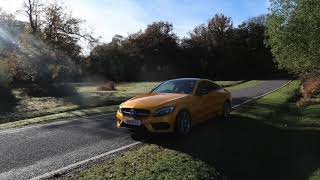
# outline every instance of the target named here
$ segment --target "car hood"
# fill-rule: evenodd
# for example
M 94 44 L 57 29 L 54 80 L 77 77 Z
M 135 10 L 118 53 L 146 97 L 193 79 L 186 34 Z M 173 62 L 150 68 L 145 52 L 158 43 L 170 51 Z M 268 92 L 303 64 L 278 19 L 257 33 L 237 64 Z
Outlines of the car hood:
M 170 102 L 188 96 L 188 94 L 182 94 L 164 93 L 150 93 L 138 96 L 137 96 L 129 100 L 122 104 L 122 107 L 127 108 L 153 108 Z

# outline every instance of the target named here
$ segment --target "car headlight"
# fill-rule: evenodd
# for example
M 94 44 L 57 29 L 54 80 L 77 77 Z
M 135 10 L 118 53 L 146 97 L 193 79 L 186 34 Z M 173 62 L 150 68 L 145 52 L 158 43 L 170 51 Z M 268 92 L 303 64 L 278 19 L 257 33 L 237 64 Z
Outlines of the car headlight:
M 155 117 L 163 116 L 168 114 L 174 111 L 174 107 L 172 106 L 168 107 L 166 107 L 157 109 L 154 114 Z
M 121 113 L 122 113 L 122 104 L 120 104 L 118 108 L 118 112 Z

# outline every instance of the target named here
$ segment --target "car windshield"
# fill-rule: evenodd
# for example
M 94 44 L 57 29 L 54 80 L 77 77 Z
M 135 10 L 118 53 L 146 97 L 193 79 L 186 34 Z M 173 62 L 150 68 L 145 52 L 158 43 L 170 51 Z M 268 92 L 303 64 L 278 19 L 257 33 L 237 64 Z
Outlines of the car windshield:
M 152 93 L 171 93 L 188 94 L 192 94 L 192 93 L 197 81 L 195 80 L 169 80 L 171 81 L 167 81 L 161 84 L 152 91 Z

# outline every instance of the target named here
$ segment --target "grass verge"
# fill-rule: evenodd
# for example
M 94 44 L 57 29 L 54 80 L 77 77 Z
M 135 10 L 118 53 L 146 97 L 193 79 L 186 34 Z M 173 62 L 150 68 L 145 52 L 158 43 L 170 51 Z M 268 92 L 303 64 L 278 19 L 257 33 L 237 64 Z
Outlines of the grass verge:
M 223 87 L 228 87 L 233 86 L 244 83 L 250 81 L 248 80 L 241 80 L 239 81 L 215 81 L 216 83 Z
M 194 158 L 190 155 L 173 150 L 168 149 L 155 145 L 145 145 L 137 150 L 125 153 L 126 154 L 116 159 L 110 160 L 101 165 L 95 167 L 83 172 L 73 179 L 93 179 L 91 180 L 100 179 L 169 179 L 223 179 L 223 176 L 212 167 L 204 162 Z
M 233 86 L 227 86 L 226 89 L 230 91 L 234 91 L 246 88 L 248 88 L 256 86 L 264 82 L 261 80 L 252 80 L 250 81 L 243 81 L 242 83 L 236 84 Z
M 297 179 L 308 179 L 312 180 L 316 179 L 320 179 L 320 169 L 318 152 L 320 148 L 316 139 L 319 137 L 320 125 L 320 103 L 311 105 L 304 107 L 297 107 L 296 102 L 301 82 L 296 80 L 279 90 L 254 102 L 252 102 L 242 106 L 233 112 L 233 118 L 240 122 L 263 123 L 258 126 L 265 126 L 265 124 L 276 129 L 270 137 L 273 135 L 272 141 L 274 149 L 278 149 L 276 153 L 284 159 L 288 159 L 289 162 L 283 161 L 281 163 L 287 162 L 281 173 L 284 178 L 291 179 L 287 177 L 294 177 Z M 315 102 L 320 102 L 320 96 L 315 97 Z M 276 141 L 282 141 L 280 143 Z
M 288 85 L 281 89 L 254 102 L 241 106 L 240 108 L 233 112 L 234 115 L 243 118 L 253 118 L 251 119 L 262 121 L 267 124 L 279 127 L 289 128 L 316 129 L 320 127 L 320 104 L 316 104 L 301 108 L 296 107 L 296 99 L 297 93 L 301 84 L 301 81 L 293 81 Z
M 116 91 L 99 91 L 98 88 L 104 84 L 102 83 L 86 83 L 72 84 L 76 89 L 78 93 L 74 96 L 60 98 L 56 97 L 32 97 L 23 95 L 22 89 L 17 89 L 13 91 L 18 101 L 16 104 L 11 104 L 10 107 L 5 110 L 0 109 L 0 124 L 8 123 L 32 118 L 57 114 L 66 113 L 70 114 L 70 112 L 101 107 L 117 105 L 123 101 L 128 99 L 138 94 L 144 93 L 148 91 L 158 84 L 160 82 L 141 82 L 137 83 L 118 83 Z

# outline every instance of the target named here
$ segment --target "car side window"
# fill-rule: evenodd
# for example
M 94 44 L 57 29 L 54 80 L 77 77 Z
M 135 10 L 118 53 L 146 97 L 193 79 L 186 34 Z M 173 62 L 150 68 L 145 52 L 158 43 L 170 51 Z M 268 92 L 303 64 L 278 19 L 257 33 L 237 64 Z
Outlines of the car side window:
M 204 95 L 209 93 L 210 92 L 210 88 L 208 82 L 204 81 L 203 81 L 201 82 L 200 82 L 197 88 L 196 94 L 199 95 Z
M 221 85 L 220 87 L 218 84 L 211 82 L 209 82 L 210 91 L 212 91 L 216 90 L 221 89 Z
M 221 85 L 220 87 L 218 84 L 208 81 L 203 81 L 199 83 L 196 93 L 198 95 L 204 95 L 216 90 L 221 89 Z

